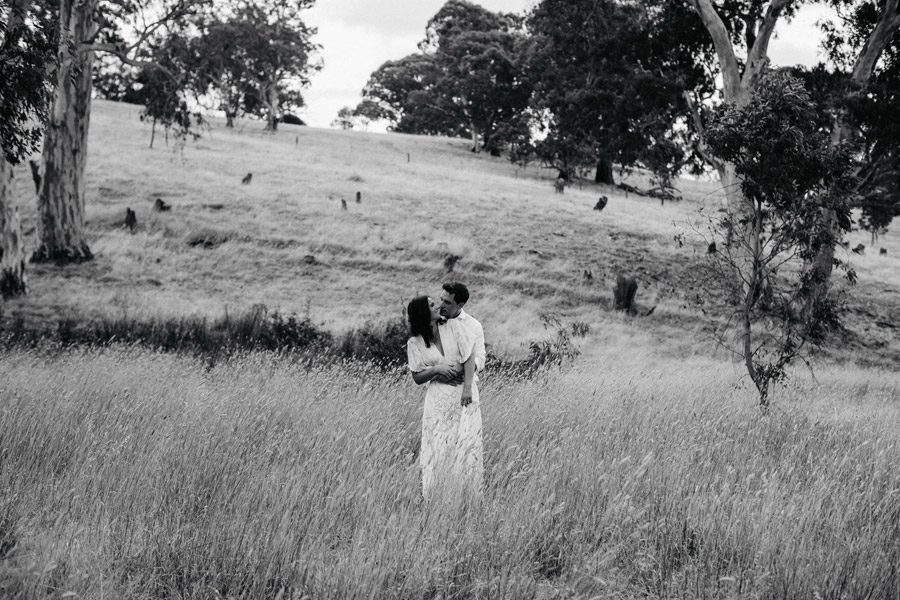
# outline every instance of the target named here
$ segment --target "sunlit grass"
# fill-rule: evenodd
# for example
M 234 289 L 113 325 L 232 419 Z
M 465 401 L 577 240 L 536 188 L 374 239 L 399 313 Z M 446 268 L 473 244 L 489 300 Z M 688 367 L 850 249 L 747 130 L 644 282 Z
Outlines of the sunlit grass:
M 246 355 L 208 370 L 203 362 L 139 350 L 84 351 L 53 358 L 17 351 L 0 359 L 0 596 L 23 598 L 58 597 L 69 590 L 84 598 L 431 598 L 435 597 L 894 598 L 900 591 L 900 438 L 897 376 L 848 368 L 821 371 L 818 383 L 799 373 L 792 387 L 782 390 L 774 413 L 762 417 L 734 367 L 702 358 L 660 359 L 639 348 L 610 346 L 595 353 L 593 364 L 523 382 L 488 374 L 482 385 L 487 475 L 484 505 L 446 512 L 420 504 L 416 461 L 422 393 L 404 374 L 381 374 L 353 364 L 311 368 L 263 354 Z

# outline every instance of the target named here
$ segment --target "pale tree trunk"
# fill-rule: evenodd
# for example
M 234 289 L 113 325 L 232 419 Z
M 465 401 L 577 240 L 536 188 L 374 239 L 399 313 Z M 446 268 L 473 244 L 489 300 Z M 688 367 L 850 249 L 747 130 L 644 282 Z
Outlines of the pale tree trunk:
M 861 94 L 870 81 L 881 55 L 900 25 L 900 14 L 898 14 L 898 0 L 887 0 L 884 4 L 879 20 L 869 36 L 855 63 L 851 78 L 851 85 Z M 811 287 L 806 304 L 806 310 L 812 310 L 817 302 L 823 301 L 827 296 L 834 263 L 835 243 L 823 245 L 808 267 L 811 283 Z M 832 131 L 831 142 L 834 147 L 849 141 L 851 134 L 851 126 L 847 112 L 843 111 L 837 118 Z M 822 218 L 830 227 L 834 235 L 834 243 L 840 234 L 835 211 L 830 209 L 822 209 Z
M 4 145 L 0 139 L 0 295 L 3 299 L 26 293 L 26 287 L 24 242 L 17 210 L 14 204 L 13 189 L 13 165 L 7 161 Z M 3 41 L 3 45 L 14 43 L 11 37 L 22 24 L 30 6 L 30 0 L 13 0 L 9 5 L 6 21 Z
M 471 124 L 472 142 L 473 146 L 471 151 L 475 153 L 480 153 L 479 136 L 478 130 L 474 124 Z
M 20 223 L 17 211 L 13 204 L 12 182 L 13 174 L 13 166 L 8 162 L 0 148 L 0 296 L 7 298 L 25 293 L 26 289 L 24 240 L 22 236 Z
M 78 48 L 81 44 L 91 39 L 98 28 L 93 18 L 96 0 L 60 0 L 60 39 L 59 64 L 53 110 L 45 132 L 43 152 L 44 175 L 38 199 L 38 213 L 39 245 L 31 260 L 38 261 L 77 261 L 93 258 L 84 234 L 84 197 L 88 131 L 91 106 L 91 68 L 94 52 Z

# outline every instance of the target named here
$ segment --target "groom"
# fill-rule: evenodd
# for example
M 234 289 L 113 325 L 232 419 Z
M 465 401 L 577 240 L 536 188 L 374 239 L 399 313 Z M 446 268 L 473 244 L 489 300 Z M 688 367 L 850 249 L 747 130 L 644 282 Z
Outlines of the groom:
M 473 334 L 476 340 L 474 350 L 475 358 L 476 372 L 484 370 L 486 355 L 483 326 L 476 320 L 462 309 L 469 298 L 469 291 L 464 284 L 457 282 L 450 282 L 442 285 L 440 313 L 445 319 L 455 319 Z M 446 382 L 460 386 L 463 382 L 463 374 L 459 373 L 455 378 Z

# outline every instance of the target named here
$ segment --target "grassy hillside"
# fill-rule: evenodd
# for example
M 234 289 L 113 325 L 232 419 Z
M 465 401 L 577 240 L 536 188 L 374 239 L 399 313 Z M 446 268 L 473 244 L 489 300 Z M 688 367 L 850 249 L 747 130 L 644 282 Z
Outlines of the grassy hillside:
M 209 315 L 240 312 L 259 302 L 283 312 L 309 313 L 313 321 L 335 331 L 401 314 L 402 307 L 414 294 L 437 292 L 441 281 L 453 276 L 469 283 L 474 294 L 469 307 L 486 325 L 488 340 L 498 352 L 516 353 L 524 340 L 542 335 L 540 313 L 553 312 L 598 326 L 606 320 L 626 322 L 608 312 L 612 283 L 619 272 L 638 276 L 640 305 L 657 309 L 637 326 L 657 332 L 657 343 L 706 352 L 710 344 L 699 332 L 706 320 L 692 302 L 700 287 L 695 271 L 706 246 L 692 234 L 702 206 L 714 211 L 721 199 L 715 182 L 681 182 L 687 201 L 667 204 L 587 184 L 554 195 L 549 172 L 538 167 L 518 168 L 504 159 L 468 153 L 466 141 L 401 135 L 382 135 L 285 126 L 276 136 L 263 133 L 254 121 L 229 132 L 215 119 L 209 132 L 178 154 L 158 136 L 155 149 L 148 148 L 149 128 L 137 120 L 138 107 L 98 101 L 93 114 L 88 163 L 87 215 L 90 244 L 98 259 L 76 267 L 34 266 L 29 272 L 30 295 L 5 306 L 6 316 L 21 315 L 40 320 L 50 317 Z M 875 360 L 900 356 L 896 330 L 875 323 L 900 323 L 900 237 L 890 233 L 879 241 L 889 254 L 851 255 L 861 283 L 852 292 L 850 323 Z M 34 191 L 24 167 L 17 178 L 26 230 L 35 233 Z M 137 211 L 139 229 L 132 235 L 122 227 L 126 206 Z M 172 205 L 171 213 L 154 213 L 150 208 L 157 197 Z M 591 209 L 601 193 L 611 198 L 602 214 Z M 190 240 L 228 240 L 213 248 L 189 245 Z M 461 257 L 450 276 L 443 263 L 450 254 Z M 689 243 L 681 247 L 672 240 L 677 232 L 687 232 Z M 594 274 L 592 283 L 582 280 L 586 268 Z M 249 186 L 240 183 L 247 172 L 254 174 Z M 349 210 L 341 211 L 340 198 L 346 199 Z M 854 234 L 852 245 L 868 236 Z

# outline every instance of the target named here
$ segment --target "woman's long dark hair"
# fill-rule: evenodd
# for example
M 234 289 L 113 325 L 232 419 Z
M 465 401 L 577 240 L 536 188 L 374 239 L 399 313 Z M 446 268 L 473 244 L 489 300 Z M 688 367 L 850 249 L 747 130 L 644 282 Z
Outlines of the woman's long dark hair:
M 425 342 L 427 348 L 433 341 L 433 335 L 431 323 L 431 312 L 428 296 L 419 296 L 410 301 L 407 307 L 407 314 L 410 332 L 410 337 L 421 336 Z

